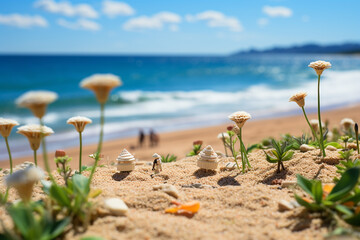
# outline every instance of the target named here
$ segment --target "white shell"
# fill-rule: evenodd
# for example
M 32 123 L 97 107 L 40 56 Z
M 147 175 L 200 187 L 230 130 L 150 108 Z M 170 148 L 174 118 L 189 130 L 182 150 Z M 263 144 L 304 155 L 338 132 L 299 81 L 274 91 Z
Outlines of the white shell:
M 131 171 L 135 169 L 135 157 L 131 154 L 125 149 L 123 149 L 123 150 L 120 154 L 117 159 L 117 167 L 118 171 Z
M 197 165 L 199 167 L 203 169 L 216 170 L 218 166 L 218 156 L 210 145 L 209 145 L 201 151 L 198 158 Z

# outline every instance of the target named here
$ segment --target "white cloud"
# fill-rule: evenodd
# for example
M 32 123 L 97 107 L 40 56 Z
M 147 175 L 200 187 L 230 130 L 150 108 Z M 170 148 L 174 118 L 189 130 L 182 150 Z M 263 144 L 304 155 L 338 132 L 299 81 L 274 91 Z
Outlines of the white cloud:
M 167 24 L 171 24 L 169 27 L 171 31 L 176 31 L 178 30 L 178 26 L 177 24 L 181 22 L 181 17 L 177 14 L 170 12 L 159 12 L 159 13 L 149 17 L 150 16 L 142 16 L 134 18 L 133 18 L 129 20 L 123 24 L 123 29 L 128 31 L 137 30 L 153 29 L 160 30 Z
M 268 25 L 269 21 L 267 18 L 260 18 L 260 20 L 259 18 L 257 22 L 259 26 L 263 27 L 267 25 Z
M 6 15 L 0 14 L 0 24 L 5 25 L 13 26 L 22 28 L 39 27 L 45 27 L 49 26 L 47 20 L 42 17 L 38 15 L 30 16 L 31 15 L 11 14 Z
M 120 2 L 109 0 L 105 0 L 104 2 L 103 0 L 103 5 L 102 12 L 109 17 L 113 18 L 119 15 L 122 16 L 127 16 L 134 15 L 135 13 L 135 11 L 131 6 L 124 2 Z
M 98 13 L 93 7 L 88 4 L 78 4 L 74 5 L 68 1 L 56 2 L 53 0 L 39 0 L 33 5 L 37 8 L 40 8 L 48 12 L 52 13 L 59 14 L 70 17 L 79 16 L 77 17 L 92 18 L 98 18 Z
M 69 29 L 78 30 L 82 30 L 97 31 L 101 29 L 101 25 L 93 21 L 92 21 L 85 19 L 80 19 L 74 22 L 71 22 L 64 19 L 60 19 L 56 22 L 61 26 Z
M 288 18 L 286 17 L 291 17 L 293 13 L 291 9 L 283 6 L 273 6 L 275 7 L 269 6 L 264 6 L 262 10 L 265 14 L 271 17 L 283 17 Z
M 201 13 L 199 13 L 195 15 L 187 15 L 186 18 L 188 22 L 202 21 L 206 21 L 208 26 L 211 27 L 222 27 L 227 28 L 231 31 L 237 32 L 241 32 L 243 29 L 243 27 L 241 23 L 237 18 L 229 16 L 227 16 L 220 12 L 216 11 L 208 10 L 210 11 L 205 11 Z

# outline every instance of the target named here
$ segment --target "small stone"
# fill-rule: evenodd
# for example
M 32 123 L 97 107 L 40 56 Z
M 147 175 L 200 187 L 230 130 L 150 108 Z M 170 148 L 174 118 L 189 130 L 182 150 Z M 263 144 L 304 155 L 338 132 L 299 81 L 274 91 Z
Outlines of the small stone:
M 6 169 L 4 170 L 3 171 L 4 174 L 9 174 L 10 173 L 10 169 Z
M 291 202 L 290 200 L 290 204 L 294 206 L 294 208 L 300 207 L 300 205 L 296 200 L 292 200 Z
M 337 151 L 337 148 L 333 146 L 330 145 L 325 148 L 325 149 L 329 151 Z
M 283 188 L 292 187 L 290 186 L 294 186 L 298 183 L 295 181 L 282 181 L 281 186 Z
M 235 162 L 229 162 L 225 164 L 225 169 L 228 170 L 233 170 L 237 168 L 235 167 L 237 167 Z
M 175 186 L 174 186 L 170 184 L 159 184 L 161 185 L 157 185 L 153 186 L 153 190 L 160 190 L 171 196 L 175 198 L 178 198 L 179 197 L 179 193 Z
M 294 209 L 294 206 L 289 202 L 285 200 L 280 200 L 278 204 L 278 207 L 279 211 L 286 211 Z
M 109 198 L 104 201 L 104 207 L 108 209 L 112 214 L 120 216 L 124 216 L 128 212 L 128 208 L 124 201 L 119 198 Z
M 315 147 L 310 146 L 306 144 L 302 144 L 300 147 L 300 151 L 303 152 L 305 152 L 315 150 Z
M 224 158 L 227 156 L 225 154 L 220 151 L 215 151 L 215 152 L 219 158 Z

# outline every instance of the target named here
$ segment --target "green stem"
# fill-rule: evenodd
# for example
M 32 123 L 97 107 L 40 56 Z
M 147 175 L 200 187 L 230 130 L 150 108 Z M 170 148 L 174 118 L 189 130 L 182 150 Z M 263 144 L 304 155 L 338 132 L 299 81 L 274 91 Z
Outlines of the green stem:
M 247 164 L 250 169 L 251 167 L 251 166 L 248 159 L 247 152 L 247 151 L 243 142 L 242 141 L 242 146 L 244 150 L 244 156 Z
M 10 167 L 10 174 L 12 174 L 13 170 L 12 158 L 10 149 L 8 141 L 8 139 L 9 138 L 5 137 L 4 136 L 6 144 L 9 157 Z
M 228 156 L 227 151 L 226 143 L 223 135 L 223 139 L 222 139 L 225 151 L 226 158 Z
M 320 140 L 319 144 L 322 151 L 323 157 L 327 156 L 326 155 L 323 143 L 323 132 L 321 120 L 320 107 L 320 75 L 318 75 L 318 116 L 319 124 L 320 136 Z
M 101 103 L 100 105 L 101 109 L 100 118 L 100 128 L 101 126 L 100 133 L 99 142 L 98 144 L 97 153 L 101 153 L 103 139 L 104 123 L 105 122 L 104 113 L 105 103 Z
M 306 120 L 313 134 L 314 138 L 316 138 L 316 139 L 319 143 L 319 140 L 315 131 L 311 125 L 306 114 L 304 107 L 302 107 L 302 110 Z
M 79 152 L 79 171 L 81 175 L 82 169 L 82 134 L 80 131 L 79 134 L 80 147 Z
M 240 168 L 237 161 L 237 155 L 234 149 L 233 140 L 232 141 L 232 136 L 230 136 L 230 142 L 229 147 L 232 154 L 234 158 L 234 160 L 236 164 L 239 171 L 240 171 Z
M 45 168 L 48 173 L 50 180 L 55 183 L 55 181 L 51 173 L 50 165 L 49 165 L 47 153 L 46 146 L 45 138 L 43 133 L 42 131 L 41 136 L 42 134 L 41 139 L 43 154 L 43 156 Z M 43 119 L 41 117 L 40 119 L 40 123 L 41 127 L 44 127 Z
M 88 189 L 90 189 L 90 187 L 92 180 L 94 174 L 97 166 L 97 164 L 100 158 L 100 154 L 101 153 L 97 152 L 95 158 L 95 162 L 90 174 L 88 182 Z
M 240 143 L 240 147 L 242 162 L 242 171 L 244 174 L 245 170 L 245 162 L 243 149 L 242 136 L 242 128 L 240 128 L 239 134 L 238 138 L 239 136 Z
M 33 153 L 35 166 L 37 166 L 37 150 L 32 151 L 35 153 Z

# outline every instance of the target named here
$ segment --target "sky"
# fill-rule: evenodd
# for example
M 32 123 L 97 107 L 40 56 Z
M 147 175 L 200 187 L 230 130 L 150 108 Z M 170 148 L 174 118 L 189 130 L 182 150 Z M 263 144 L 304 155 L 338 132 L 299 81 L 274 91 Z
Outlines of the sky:
M 57 54 L 228 54 L 241 50 L 246 50 L 252 48 L 262 49 L 275 46 L 287 46 L 308 43 L 314 43 L 327 44 L 349 42 L 360 42 L 360 0 L 354 0 L 316 0 L 202 0 L 129 0 L 125 1 L 109 0 L 17 0 L 7 1 L 3 0 L 0 4 L 0 54 L 13 53 L 20 54 L 24 53 Z

